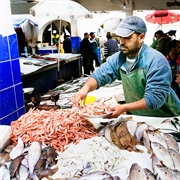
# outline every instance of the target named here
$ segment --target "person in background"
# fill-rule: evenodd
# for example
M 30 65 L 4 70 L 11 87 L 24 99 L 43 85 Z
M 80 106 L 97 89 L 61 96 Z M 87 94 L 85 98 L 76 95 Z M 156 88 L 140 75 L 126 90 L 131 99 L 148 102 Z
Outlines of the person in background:
M 22 28 L 15 28 L 15 31 L 17 35 L 18 47 L 19 51 L 19 55 L 20 57 L 23 52 L 24 54 L 24 49 L 26 45 L 27 47 L 26 38 L 25 40 L 25 35 L 22 30 Z
M 165 56 L 167 55 L 169 51 L 168 46 L 168 45 L 171 40 L 171 39 L 167 34 L 163 34 L 165 33 L 161 30 L 159 30 L 155 32 L 155 36 L 157 40 L 157 44 L 156 49 L 157 50 L 163 54 Z
M 179 98 L 180 100 L 180 82 L 178 81 L 178 77 L 176 76 L 180 76 L 180 56 L 179 58 L 180 52 L 180 41 L 176 40 L 172 40 L 172 42 L 171 40 L 168 46 L 169 48 L 169 52 L 167 56 L 166 57 L 170 65 L 172 73 L 172 82 L 171 84 L 172 90 L 173 88 Z
M 52 38 L 54 46 L 55 44 L 58 49 L 59 39 L 59 33 L 58 35 L 56 30 L 53 30 Z
M 65 53 L 72 53 L 72 48 L 71 41 L 70 34 L 67 34 L 63 42 L 63 48 Z
M 171 39 L 171 40 L 176 39 L 176 30 L 171 30 L 166 33 Z
M 84 74 L 90 75 L 90 61 L 91 61 L 90 57 L 92 53 L 91 47 L 89 39 L 89 35 L 86 31 L 86 33 L 84 33 L 84 37 L 82 41 L 81 40 L 80 48 L 80 52 L 82 56 L 83 60 Z
M 98 52 L 99 41 L 95 38 L 95 34 L 96 33 L 92 32 L 90 34 L 90 39 L 89 39 L 91 46 L 92 51 L 91 58 L 91 62 L 90 60 L 91 65 L 91 69 L 90 69 L 93 73 L 94 69 L 93 62 L 95 59 L 96 67 L 98 67 L 100 66 L 99 58 L 98 60 L 98 56 L 97 52 L 98 54 L 97 50 Z
M 61 31 L 60 36 L 60 53 L 64 53 L 63 45 L 64 37 L 64 33 L 65 32 Z
M 117 79 L 122 81 L 125 99 L 126 104 L 119 104 L 109 109 L 113 112 L 105 117 L 108 118 L 116 118 L 121 114 L 125 112 L 129 112 L 135 115 L 148 116 L 171 117 L 180 115 L 180 101 L 174 91 L 171 87 L 171 83 L 172 79 L 171 70 L 169 64 L 164 55 L 161 53 L 145 44 L 144 43 L 145 36 L 147 29 L 144 21 L 140 17 L 136 16 L 129 16 L 122 20 L 118 27 L 115 31 L 116 34 L 120 36 L 120 41 L 121 49 L 119 52 L 112 55 L 107 58 L 107 61 L 94 71 L 88 79 L 85 84 L 74 97 L 74 103 L 78 108 L 80 99 L 84 105 L 86 97 L 88 93 L 107 84 L 112 82 Z
M 111 33 L 109 32 L 107 32 L 106 36 L 107 40 L 108 41 L 104 43 L 104 61 L 103 59 L 104 63 L 109 55 L 110 56 L 115 53 L 118 52 L 118 44 L 116 40 L 112 38 Z

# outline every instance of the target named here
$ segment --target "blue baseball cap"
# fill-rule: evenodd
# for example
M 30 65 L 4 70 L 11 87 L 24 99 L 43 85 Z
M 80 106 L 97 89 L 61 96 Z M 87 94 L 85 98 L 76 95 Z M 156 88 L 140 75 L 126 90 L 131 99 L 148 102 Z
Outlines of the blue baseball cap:
M 145 33 L 147 32 L 147 28 L 145 23 L 140 17 L 136 16 L 129 16 L 127 17 L 121 21 L 119 25 L 116 30 L 112 33 L 114 33 L 122 37 L 127 37 L 134 33 L 134 32 L 139 33 Z

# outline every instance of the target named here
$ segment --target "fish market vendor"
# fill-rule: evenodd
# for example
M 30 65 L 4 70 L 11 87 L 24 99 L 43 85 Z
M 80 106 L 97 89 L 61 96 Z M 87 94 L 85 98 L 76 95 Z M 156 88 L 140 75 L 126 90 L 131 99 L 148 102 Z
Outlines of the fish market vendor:
M 130 112 L 135 115 L 148 116 L 167 117 L 180 116 L 180 101 L 171 87 L 171 83 L 172 79 L 171 70 L 169 65 L 163 54 L 145 44 L 144 41 L 147 28 L 144 21 L 140 18 L 136 16 L 130 16 L 122 20 L 118 27 L 115 31 L 116 34 L 120 36 L 120 40 L 121 50 L 109 57 L 106 62 L 96 69 L 79 92 L 75 94 L 74 98 L 74 102 L 77 107 L 81 99 L 84 103 L 86 97 L 88 93 L 101 87 L 108 83 L 112 83 L 114 80 L 118 79 L 122 81 L 126 104 L 119 104 L 111 108 L 112 112 L 107 118 L 115 118 L 124 112 Z

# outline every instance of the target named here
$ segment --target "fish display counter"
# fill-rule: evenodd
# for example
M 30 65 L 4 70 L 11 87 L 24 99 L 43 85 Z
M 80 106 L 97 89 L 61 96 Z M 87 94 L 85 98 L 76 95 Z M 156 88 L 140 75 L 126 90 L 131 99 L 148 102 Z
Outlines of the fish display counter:
M 173 118 L 168 119 L 156 117 L 147 117 L 124 115 L 114 119 L 110 122 L 101 118 L 91 118 L 89 123 L 86 118 L 82 118 L 80 123 L 78 114 L 76 119 L 72 124 L 72 117 L 78 112 L 70 110 L 46 111 L 41 111 L 31 110 L 11 125 L 12 133 L 10 136 L 11 141 L 16 139 L 16 143 L 6 147 L 0 155 L 1 171 L 1 179 L 8 179 L 8 177 L 15 177 L 19 176 L 23 179 L 29 177 L 39 179 L 47 178 L 56 179 L 60 178 L 87 179 L 121 179 L 125 180 L 130 179 L 145 179 L 149 178 L 154 179 L 158 176 L 163 180 L 167 175 L 171 179 L 179 179 L 180 165 L 179 167 L 180 157 L 180 146 L 170 133 L 178 131 L 170 122 Z M 132 137 L 136 137 L 136 143 L 125 138 L 127 130 Z M 121 143 L 122 147 L 118 144 L 113 132 L 117 133 Z M 92 124 L 99 123 L 101 128 L 93 129 Z M 22 132 L 25 127 L 29 131 Z M 83 132 L 88 136 L 83 138 Z M 32 138 L 32 142 L 27 143 L 27 141 Z M 67 119 L 63 122 L 63 115 Z M 28 136 L 33 133 L 35 137 Z M 39 131 L 35 131 L 39 125 Z M 46 129 L 41 123 L 44 122 Z M 89 125 L 84 126 L 85 122 Z M 63 148 L 56 149 L 58 146 Z M 131 150 L 127 147 L 133 147 Z M 67 112 L 71 117 L 67 116 Z M 34 117 L 35 121 L 31 119 Z M 79 125 L 80 129 L 77 129 Z M 57 140 L 55 142 L 53 138 Z M 59 123 L 57 118 L 59 118 Z
M 86 105 L 79 108 L 73 106 L 72 97 L 83 85 L 88 77 L 82 77 L 74 79 L 56 87 L 53 91 L 46 94 L 46 96 L 50 93 L 59 93 L 57 103 L 61 109 L 41 110 L 32 108 L 18 119 L 10 124 L 11 133 L 3 140 L 11 144 L 3 148 L 0 157 L 0 167 L 1 175 L 0 179 L 5 180 L 12 178 L 23 179 L 31 178 L 38 179 L 71 179 L 90 180 L 94 179 L 103 180 L 109 179 L 116 180 L 120 179 L 124 180 L 155 179 L 180 179 L 180 143 L 180 117 L 171 117 L 167 118 L 161 117 L 148 117 L 123 114 L 117 118 L 111 119 L 103 119 L 110 112 L 109 107 L 118 103 L 115 97 L 123 94 L 121 81 L 114 82 L 114 86 L 108 85 L 88 94 L 88 99 Z M 50 104 L 53 101 L 47 100 L 40 103 Z M 118 101 L 124 101 L 123 96 Z
M 23 88 L 32 87 L 34 87 L 35 91 L 40 94 L 48 92 L 50 89 L 54 89 L 56 86 L 55 80 L 60 79 L 64 79 L 62 80 L 67 81 L 73 78 L 77 78 L 81 76 L 82 74 L 82 65 L 81 58 L 80 54 L 62 54 L 58 55 L 57 53 L 55 54 L 51 54 L 44 56 L 36 56 L 25 58 L 20 58 L 20 66 L 22 78 Z M 59 58 L 59 62 L 58 64 L 58 60 Z

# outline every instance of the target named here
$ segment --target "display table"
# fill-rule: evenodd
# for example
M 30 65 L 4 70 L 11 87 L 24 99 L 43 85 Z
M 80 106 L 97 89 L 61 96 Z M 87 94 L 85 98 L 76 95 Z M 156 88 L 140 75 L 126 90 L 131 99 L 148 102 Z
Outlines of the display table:
M 20 58 L 20 65 L 22 77 L 23 88 L 30 87 L 34 87 L 35 91 L 36 92 L 41 94 L 47 92 L 51 89 L 55 88 L 55 80 L 60 79 L 64 79 L 64 81 L 67 81 L 73 78 L 77 78 L 81 76 L 82 74 L 82 69 L 81 56 L 78 54 L 60 54 L 60 58 L 59 57 L 58 53 L 54 54 L 50 54 L 46 56 L 42 56 L 42 58 Z M 58 59 L 60 59 L 59 63 L 58 63 Z M 58 66 L 59 64 L 59 72 L 58 70 Z

